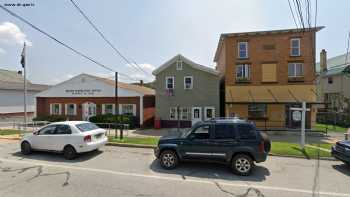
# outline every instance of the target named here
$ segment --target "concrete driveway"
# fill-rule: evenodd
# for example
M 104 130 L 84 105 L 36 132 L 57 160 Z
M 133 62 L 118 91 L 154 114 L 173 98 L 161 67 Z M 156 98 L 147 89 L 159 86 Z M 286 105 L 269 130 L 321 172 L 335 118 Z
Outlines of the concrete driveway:
M 251 177 L 242 177 L 233 175 L 227 167 L 223 165 L 190 163 L 183 164 L 176 169 L 171 171 L 163 170 L 155 159 L 151 149 L 126 148 L 118 147 L 105 147 L 101 150 L 82 155 L 77 160 L 67 161 L 60 154 L 37 153 L 27 156 L 20 154 L 17 142 L 11 141 L 0 141 L 0 197 L 19 197 L 31 195 L 36 197 L 59 196 L 80 196 L 84 197 L 109 196 L 201 196 L 232 196 L 239 197 L 252 196 L 265 197 L 270 196 L 275 197 L 288 196 L 292 197 L 317 196 L 341 196 L 350 197 L 350 189 L 349 185 L 350 175 L 350 168 L 337 161 L 324 161 L 277 157 L 269 157 L 267 162 L 258 164 Z

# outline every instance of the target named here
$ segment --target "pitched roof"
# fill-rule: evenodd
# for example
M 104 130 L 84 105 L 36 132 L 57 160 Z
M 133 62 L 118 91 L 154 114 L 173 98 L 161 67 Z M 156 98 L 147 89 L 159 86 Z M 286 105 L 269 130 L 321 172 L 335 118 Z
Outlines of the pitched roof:
M 345 66 L 345 65 L 350 64 L 350 53 L 346 59 L 347 53 L 340 55 L 327 59 L 327 67 L 329 70 L 333 68 Z M 320 64 L 318 61 L 316 64 L 316 71 L 319 72 L 320 72 Z
M 0 89 L 11 90 L 22 90 L 24 89 L 23 84 L 24 80 L 23 75 L 17 73 L 19 72 L 15 71 L 7 70 L 3 69 L 0 69 Z M 48 89 L 49 87 L 48 85 L 36 84 L 31 83 L 28 79 L 27 81 L 27 90 L 32 91 L 42 91 Z
M 155 90 L 152 89 L 147 87 L 138 85 L 130 84 L 118 81 L 118 87 L 134 91 L 140 93 L 144 95 L 153 95 L 155 94 Z M 98 80 L 102 81 L 110 85 L 115 86 L 115 81 L 110 79 L 96 76 L 83 73 L 83 74 L 80 75 L 86 75 L 97 79 Z
M 324 26 L 317 26 L 319 27 L 300 29 L 301 28 L 287 29 L 274 30 L 260 31 L 246 32 L 228 33 L 222 33 L 220 36 L 219 41 L 215 55 L 214 60 L 215 61 L 217 61 L 218 56 L 222 47 L 223 41 L 226 37 L 245 36 L 265 35 L 277 34 L 290 33 L 296 33 L 312 31 L 316 31 L 316 32 L 324 28 Z
M 198 64 L 192 61 L 180 54 L 178 54 L 160 66 L 152 72 L 153 75 L 157 75 L 158 74 L 170 66 L 178 60 L 181 60 L 191 66 L 192 68 L 206 72 L 216 75 L 219 75 L 219 72 L 212 68 Z

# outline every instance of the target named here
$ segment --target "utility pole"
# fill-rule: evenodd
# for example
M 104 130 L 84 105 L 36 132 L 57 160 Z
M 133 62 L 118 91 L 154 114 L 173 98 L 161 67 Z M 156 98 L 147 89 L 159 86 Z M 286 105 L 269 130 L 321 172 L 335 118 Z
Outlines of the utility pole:
M 115 137 L 116 139 L 118 135 L 117 132 L 117 119 L 119 114 L 118 101 L 118 72 L 115 72 Z
M 290 110 L 299 111 L 301 111 L 301 148 L 304 149 L 305 145 L 305 128 L 306 116 L 306 112 L 311 110 L 310 109 L 306 108 L 306 102 L 302 102 L 302 108 L 290 108 Z
M 27 105 L 26 101 L 27 93 L 27 88 L 26 73 L 26 69 L 25 52 L 26 44 L 24 41 L 23 51 L 22 49 L 21 59 L 20 63 L 21 63 L 23 68 L 24 84 L 24 131 L 28 130 L 27 129 Z

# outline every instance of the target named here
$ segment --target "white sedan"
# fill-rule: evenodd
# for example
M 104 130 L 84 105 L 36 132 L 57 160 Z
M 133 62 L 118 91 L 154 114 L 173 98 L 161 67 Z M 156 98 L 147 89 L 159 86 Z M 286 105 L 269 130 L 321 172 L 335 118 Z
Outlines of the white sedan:
M 63 152 L 65 159 L 74 159 L 78 153 L 89 152 L 97 149 L 103 146 L 107 143 L 107 138 L 105 130 L 100 128 L 94 124 L 89 122 L 81 121 L 67 121 L 65 122 L 58 122 L 50 124 L 31 134 L 25 135 L 20 142 L 21 152 L 26 155 L 26 154 L 30 154 L 32 150 L 38 150 L 59 152 Z

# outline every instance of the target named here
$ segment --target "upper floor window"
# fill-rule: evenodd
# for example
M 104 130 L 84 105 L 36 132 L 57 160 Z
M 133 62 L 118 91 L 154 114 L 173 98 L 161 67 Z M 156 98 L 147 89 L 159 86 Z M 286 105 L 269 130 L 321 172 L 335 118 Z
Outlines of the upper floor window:
M 174 81 L 174 77 L 173 76 L 170 76 L 166 77 L 166 89 L 174 89 L 175 86 Z
M 182 60 L 177 60 L 176 65 L 176 70 L 182 70 L 183 66 L 183 64 Z
M 328 77 L 328 84 L 333 84 L 333 78 L 332 77 Z
M 301 55 L 300 50 L 300 38 L 292 38 L 290 41 L 290 46 L 291 48 L 290 51 L 291 49 L 290 54 L 292 56 L 299 56 Z
M 241 58 L 248 58 L 248 42 L 238 42 L 238 57 Z
M 239 80 L 248 80 L 250 76 L 250 65 L 248 64 L 240 64 L 236 65 L 236 79 Z
M 303 64 L 301 63 L 289 63 L 288 66 L 288 77 L 302 77 L 303 75 Z
M 193 77 L 191 76 L 187 76 L 185 77 L 184 78 L 184 89 L 192 89 L 193 87 Z

